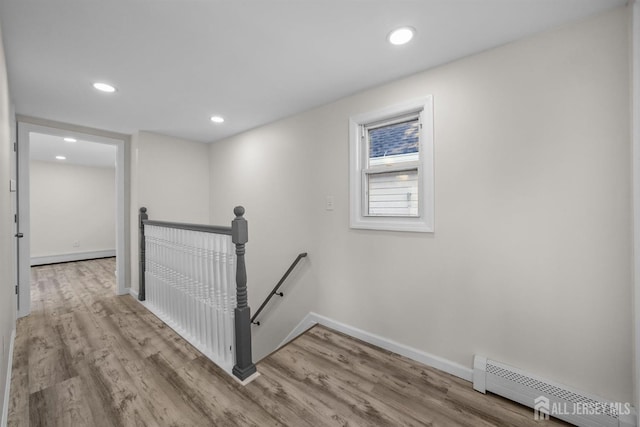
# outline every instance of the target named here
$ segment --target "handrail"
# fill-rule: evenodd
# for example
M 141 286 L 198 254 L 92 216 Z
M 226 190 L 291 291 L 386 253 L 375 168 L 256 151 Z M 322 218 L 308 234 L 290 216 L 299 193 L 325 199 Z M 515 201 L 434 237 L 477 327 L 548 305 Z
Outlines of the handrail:
M 183 223 L 163 221 L 151 220 L 146 219 L 141 221 L 146 225 L 158 226 L 162 227 L 180 229 L 203 232 L 211 233 L 228 235 L 232 235 L 232 228 L 230 227 L 211 225 L 199 224 Z
M 302 258 L 307 257 L 308 254 L 305 252 L 299 254 L 270 293 L 258 309 L 251 319 L 251 323 L 260 326 L 260 321 L 256 322 L 255 320 L 271 299 L 275 295 L 284 296 L 284 292 L 278 292 L 279 289 L 289 275 Z

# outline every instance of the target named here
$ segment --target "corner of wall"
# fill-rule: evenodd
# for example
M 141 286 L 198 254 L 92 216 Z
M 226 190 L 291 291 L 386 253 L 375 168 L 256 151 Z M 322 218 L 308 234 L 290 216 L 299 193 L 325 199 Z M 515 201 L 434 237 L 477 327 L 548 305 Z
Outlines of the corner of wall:
M 15 115 L 9 96 L 7 74 L 1 28 L 0 30 L 0 182 L 3 182 L 2 191 L 0 195 L 0 204 L 3 208 L 0 218 L 0 285 L 0 337 L 2 344 L 0 359 L 0 400 L 3 404 L 2 415 L 2 423 L 6 422 L 8 403 L 8 393 L 11 374 L 12 345 L 15 336 L 16 318 L 16 298 L 14 292 L 16 260 L 13 213 L 10 207 L 14 205 L 15 200 L 6 184 L 14 177 L 13 173 L 15 172 L 13 144 L 16 140 Z
M 139 261 L 138 248 L 138 212 L 140 207 L 139 194 L 139 161 L 138 154 L 139 150 L 140 132 L 138 131 L 131 136 L 129 147 L 129 213 L 128 217 L 129 221 L 129 261 L 129 285 L 132 290 L 139 291 L 139 269 L 138 265 Z
M 631 96 L 631 113 L 633 165 L 633 212 L 634 234 L 634 286 L 633 290 L 634 300 L 633 358 L 634 362 L 632 369 L 634 373 L 634 401 L 636 408 L 640 411 L 640 2 L 636 1 L 630 2 L 631 13 L 630 58 L 632 95 Z

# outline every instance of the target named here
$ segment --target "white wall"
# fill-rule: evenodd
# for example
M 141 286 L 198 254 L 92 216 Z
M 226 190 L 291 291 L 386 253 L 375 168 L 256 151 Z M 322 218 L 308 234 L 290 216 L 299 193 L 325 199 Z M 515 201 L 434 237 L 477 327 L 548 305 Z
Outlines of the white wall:
M 115 251 L 116 231 L 115 225 L 116 211 L 115 168 L 93 167 L 31 160 L 30 165 L 30 196 L 31 258 L 98 251 Z M 76 248 L 74 242 L 80 244 Z
M 217 224 L 227 219 L 229 205 L 245 204 L 250 227 L 250 240 L 247 246 L 250 302 L 254 310 L 295 254 L 302 249 L 309 250 L 309 262 L 284 290 L 290 294 L 270 309 L 263 325 L 254 329 L 257 357 L 271 351 L 309 310 L 469 367 L 476 352 L 618 402 L 632 400 L 631 239 L 628 29 L 627 8 L 621 8 L 588 20 L 470 57 L 344 99 L 337 102 L 233 137 L 211 146 L 211 220 Z M 348 157 L 348 117 L 428 94 L 434 94 L 435 113 L 436 232 L 429 234 L 349 230 Z M 335 211 L 324 210 L 325 196 L 335 196 Z
M 131 287 L 137 291 L 139 282 L 138 253 L 139 248 L 138 237 L 138 211 L 141 206 L 147 207 L 150 219 L 180 222 L 207 224 L 209 219 L 209 169 L 208 148 L 206 144 L 143 131 L 132 135 L 131 146 L 131 169 L 130 173 L 131 193 Z
M 14 280 L 15 260 L 13 253 L 14 246 L 12 204 L 8 183 L 10 179 L 10 175 L 13 145 L 11 136 L 14 125 L 14 120 L 10 111 L 5 59 L 2 41 L 0 36 L 0 183 L 2 183 L 0 194 L 0 336 L 2 340 L 0 358 L 0 406 L 5 400 L 5 384 L 10 373 L 9 358 L 10 340 L 12 332 L 15 328 L 15 316 L 16 302 L 14 290 L 15 284 Z
M 261 128 L 226 141 L 211 145 L 211 224 L 224 225 L 231 218 L 234 205 L 244 205 L 249 229 L 249 240 L 246 247 L 249 304 L 253 314 L 298 254 L 309 250 L 311 255 L 300 262 L 283 287 L 285 298 L 275 297 L 259 319 L 263 325 L 253 328 L 254 361 L 261 359 L 274 349 L 307 313 L 317 308 L 318 289 L 315 275 L 319 274 L 318 268 L 312 268 L 318 259 L 315 246 L 318 233 L 317 224 L 311 216 L 314 210 L 322 209 L 322 201 L 318 194 L 319 182 L 315 182 L 321 175 L 315 164 L 313 144 L 303 139 L 311 137 L 315 123 L 294 119 Z M 335 230 L 327 229 L 329 239 Z M 347 153 L 347 145 L 343 151 Z

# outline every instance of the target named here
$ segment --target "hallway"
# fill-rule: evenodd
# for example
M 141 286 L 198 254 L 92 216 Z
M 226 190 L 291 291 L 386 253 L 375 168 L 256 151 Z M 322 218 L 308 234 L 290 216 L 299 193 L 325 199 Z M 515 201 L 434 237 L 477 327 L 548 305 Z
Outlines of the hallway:
M 32 314 L 18 322 L 14 353 L 8 426 L 270 426 L 377 425 L 494 426 L 565 425 L 557 421 L 534 422 L 532 410 L 494 396 L 478 394 L 467 382 L 319 326 L 314 328 L 258 364 L 261 376 L 246 387 L 240 386 L 130 296 L 116 296 L 114 290 L 115 258 L 33 267 Z

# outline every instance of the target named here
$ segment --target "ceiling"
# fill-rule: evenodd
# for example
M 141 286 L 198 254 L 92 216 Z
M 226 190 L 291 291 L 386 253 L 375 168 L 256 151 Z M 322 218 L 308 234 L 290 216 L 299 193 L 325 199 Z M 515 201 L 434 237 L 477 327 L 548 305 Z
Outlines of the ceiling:
M 115 168 L 116 158 L 116 146 L 114 145 L 79 139 L 77 139 L 73 142 L 64 141 L 64 137 L 34 132 L 29 132 L 30 154 L 30 159 L 33 160 L 53 162 L 64 164 L 71 164 L 98 167 L 102 167 Z M 61 160 L 56 159 L 56 156 L 63 156 L 67 159 Z
M 129 134 L 141 129 L 197 141 L 212 142 L 278 119 L 414 73 L 624 4 L 625 0 L 167 0 L 159 1 L 137 0 L 0 0 L 0 21 L 5 47 L 11 95 L 17 113 L 36 117 Z M 391 46 L 385 38 L 392 29 L 407 25 L 414 27 L 418 33 L 409 45 Z M 96 80 L 111 83 L 119 89 L 113 94 L 98 93 L 91 86 Z M 222 124 L 213 124 L 208 118 L 217 113 L 227 120 Z

